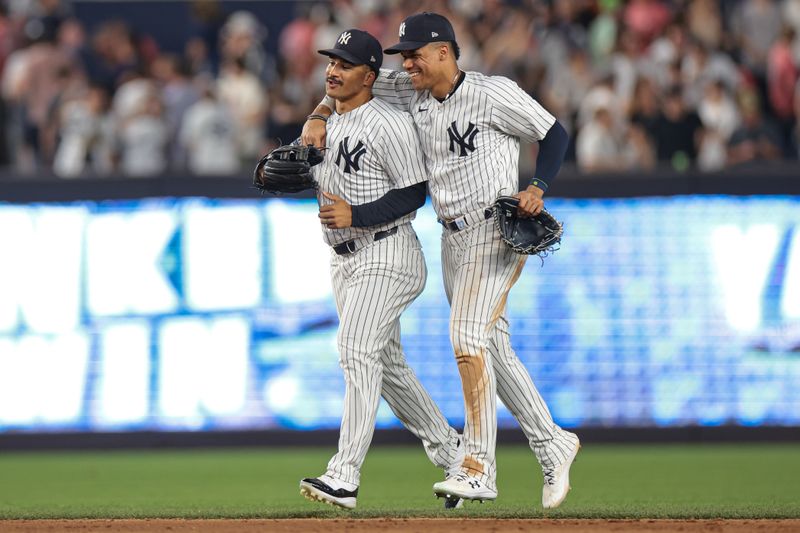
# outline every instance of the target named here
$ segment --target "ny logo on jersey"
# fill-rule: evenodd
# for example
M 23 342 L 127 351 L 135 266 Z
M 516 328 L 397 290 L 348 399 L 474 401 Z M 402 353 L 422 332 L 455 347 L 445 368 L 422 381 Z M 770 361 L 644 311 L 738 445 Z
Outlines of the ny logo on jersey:
M 452 152 L 456 152 L 455 146 L 458 145 L 460 149 L 459 157 L 464 157 L 475 150 L 474 139 L 478 132 L 477 126 L 470 121 L 466 130 L 463 134 L 459 133 L 455 121 L 453 121 L 447 131 L 450 140 L 449 149 Z
M 478 481 L 473 480 L 468 482 L 472 489 L 477 489 L 480 487 L 480 483 Z
M 344 164 L 343 171 L 348 174 L 350 174 L 351 170 L 360 171 L 359 160 L 366 152 L 366 148 L 360 140 L 353 150 L 350 150 L 349 145 L 349 137 L 345 137 L 339 144 L 339 146 L 335 164 L 340 166 L 340 161 L 344 158 Z
M 350 32 L 343 32 L 340 36 L 338 40 L 339 45 L 340 44 L 347 45 L 352 35 Z
M 399 31 L 399 37 L 403 37 L 405 35 L 406 23 L 404 22 L 400 24 Z

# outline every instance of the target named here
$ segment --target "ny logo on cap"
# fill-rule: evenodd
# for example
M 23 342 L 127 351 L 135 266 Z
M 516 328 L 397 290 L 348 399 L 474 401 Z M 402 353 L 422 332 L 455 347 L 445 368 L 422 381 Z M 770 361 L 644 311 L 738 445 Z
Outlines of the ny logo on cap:
M 338 42 L 340 44 L 347 45 L 352 35 L 350 32 L 345 32 L 340 35 Z
M 431 32 L 431 37 L 434 38 L 439 36 L 440 35 L 436 32 Z
M 405 35 L 406 23 L 404 22 L 402 23 L 401 24 L 399 30 L 399 37 L 403 37 Z

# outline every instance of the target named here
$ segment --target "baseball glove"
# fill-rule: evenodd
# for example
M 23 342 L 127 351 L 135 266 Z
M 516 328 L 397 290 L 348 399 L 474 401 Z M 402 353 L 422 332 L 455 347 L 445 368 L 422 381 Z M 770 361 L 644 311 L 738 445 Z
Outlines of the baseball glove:
M 254 186 L 259 189 L 273 194 L 288 193 L 295 193 L 310 189 L 314 189 L 318 186 L 311 173 L 311 167 L 321 162 L 324 156 L 321 150 L 313 146 L 303 146 L 291 144 L 278 147 L 263 157 L 255 168 L 253 179 Z
M 513 197 L 501 196 L 495 202 L 493 206 L 495 224 L 503 240 L 516 252 L 520 254 L 537 255 L 542 258 L 559 248 L 555 248 L 560 242 L 563 231 L 563 224 L 557 220 L 544 209 L 537 215 L 527 218 L 519 217 L 518 212 L 519 199 Z

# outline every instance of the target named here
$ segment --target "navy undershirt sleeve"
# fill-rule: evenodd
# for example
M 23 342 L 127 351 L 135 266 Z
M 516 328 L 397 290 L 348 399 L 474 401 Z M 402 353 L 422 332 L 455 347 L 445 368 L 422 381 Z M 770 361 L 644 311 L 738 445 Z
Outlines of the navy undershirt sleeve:
M 546 191 L 559 172 L 562 163 L 568 147 L 569 137 L 566 131 L 557 120 L 551 127 L 543 139 L 539 141 L 539 150 L 537 158 L 535 174 L 531 184 L 536 186 Z
M 366 227 L 393 221 L 416 210 L 425 203 L 426 189 L 425 181 L 405 188 L 391 190 L 377 200 L 364 204 L 352 206 L 352 227 Z

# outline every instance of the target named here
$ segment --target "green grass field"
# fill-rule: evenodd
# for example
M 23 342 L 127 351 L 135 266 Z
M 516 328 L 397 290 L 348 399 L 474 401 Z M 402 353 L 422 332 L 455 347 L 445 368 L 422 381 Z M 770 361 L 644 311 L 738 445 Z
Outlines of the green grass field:
M 440 479 L 440 471 L 428 463 L 421 447 L 373 447 L 362 472 L 358 509 L 351 513 L 307 501 L 299 495 L 298 480 L 322 473 L 332 449 L 276 449 L 45 453 L 3 453 L 0 457 L 0 519 L 33 518 L 140 518 L 148 517 L 237 518 L 418 516 L 423 517 L 460 516 L 522 518 L 800 518 L 800 445 L 647 445 L 625 446 L 585 445 L 572 470 L 572 492 L 562 508 L 544 513 L 540 505 L 541 474 L 531 452 L 524 447 L 500 446 L 498 454 L 499 499 L 492 503 L 470 503 L 462 510 L 445 512 L 432 494 L 431 485 Z

